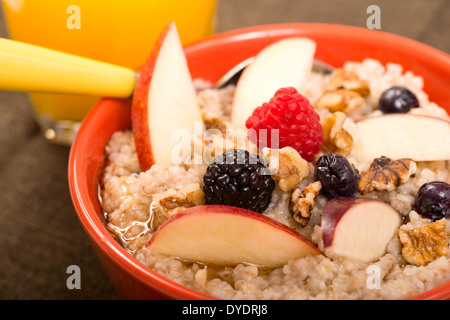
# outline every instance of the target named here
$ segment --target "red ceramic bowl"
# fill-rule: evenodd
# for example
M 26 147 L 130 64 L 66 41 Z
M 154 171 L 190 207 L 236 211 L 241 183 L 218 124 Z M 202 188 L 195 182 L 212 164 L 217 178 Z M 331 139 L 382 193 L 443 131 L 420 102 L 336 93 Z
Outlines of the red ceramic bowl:
M 450 83 L 450 56 L 438 50 L 412 40 L 383 32 L 347 26 L 323 24 L 279 24 L 253 27 L 222 33 L 184 48 L 193 77 L 199 77 L 214 82 L 235 64 L 256 53 L 270 43 L 285 37 L 302 36 L 311 38 L 317 42 L 317 51 L 316 58 L 334 66 L 340 66 L 347 60 L 359 61 L 369 57 L 379 60 L 383 63 L 392 62 L 401 64 L 405 70 L 410 70 L 424 78 L 425 90 L 429 95 L 431 100 L 444 107 L 450 113 L 450 102 L 448 90 Z M 98 196 L 98 183 L 100 174 L 104 164 L 104 147 L 113 132 L 130 128 L 130 100 L 104 99 L 91 110 L 86 118 L 72 146 L 69 163 L 69 181 L 71 194 L 77 214 L 118 294 L 125 299 L 212 299 L 210 297 L 178 285 L 157 274 L 143 265 L 125 251 L 113 238 L 106 229 Z M 450 299 L 450 281 L 439 287 L 414 297 L 412 299 Z

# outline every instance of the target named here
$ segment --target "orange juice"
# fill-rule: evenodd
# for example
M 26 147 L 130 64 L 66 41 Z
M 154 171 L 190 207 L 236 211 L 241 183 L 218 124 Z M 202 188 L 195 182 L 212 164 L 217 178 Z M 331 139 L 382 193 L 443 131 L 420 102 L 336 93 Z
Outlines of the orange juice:
M 2 0 L 4 13 L 11 38 L 17 40 L 135 69 L 144 64 L 159 34 L 170 21 L 175 21 L 183 44 L 191 43 L 213 33 L 216 0 L 142 0 L 122 1 L 100 0 Z M 53 94 L 31 93 L 30 97 L 43 126 L 51 126 L 51 122 L 79 123 L 88 111 L 99 98 L 90 96 Z M 56 133 L 54 129 L 49 138 Z

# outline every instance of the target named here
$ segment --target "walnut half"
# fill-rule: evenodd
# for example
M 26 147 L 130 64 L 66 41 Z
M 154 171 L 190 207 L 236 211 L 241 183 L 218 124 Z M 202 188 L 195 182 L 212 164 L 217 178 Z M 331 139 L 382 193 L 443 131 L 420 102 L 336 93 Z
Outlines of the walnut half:
M 268 167 L 272 175 L 273 180 L 278 181 L 280 189 L 284 191 L 288 191 L 294 187 L 307 176 L 309 175 L 310 171 L 308 162 L 304 159 L 301 156 L 296 150 L 291 147 L 283 147 L 285 148 L 277 149 L 263 148 L 263 155 L 268 158 Z
M 320 181 L 315 181 L 307 186 L 302 192 L 300 188 L 296 188 L 292 193 L 290 202 L 289 206 L 289 210 L 292 215 L 293 219 L 303 227 L 307 225 L 310 219 L 311 213 L 315 203 L 315 200 L 321 189 L 322 185 Z
M 168 218 L 181 211 L 187 208 L 195 206 L 204 204 L 204 195 L 202 189 L 198 183 L 193 183 L 178 189 L 169 189 L 163 192 L 159 193 L 153 195 L 153 202 L 156 206 L 166 218 Z
M 422 266 L 442 256 L 446 256 L 448 254 L 449 246 L 448 238 L 445 231 L 446 225 L 446 221 L 444 217 L 442 219 L 424 226 L 408 230 L 400 229 L 397 232 L 398 237 L 403 245 L 402 254 L 405 260 L 409 263 L 418 266 Z
M 358 185 L 359 192 L 364 195 L 375 190 L 381 191 L 383 190 L 388 192 L 393 190 L 398 186 L 408 181 L 410 177 L 416 173 L 417 168 L 417 164 L 410 159 L 400 159 L 394 161 L 384 156 L 374 160 L 370 166 L 369 171 L 363 176 L 361 178 Z
M 341 89 L 337 89 L 335 90 L 326 90 L 317 102 L 316 107 L 319 110 L 323 109 L 327 109 L 331 112 L 335 112 L 340 111 L 346 114 L 350 113 L 354 110 L 363 105 L 364 101 L 363 97 L 357 92 L 351 90 Z
M 365 80 L 360 78 L 355 72 L 343 69 L 344 68 L 338 68 L 334 73 L 331 79 L 330 78 L 330 83 L 329 87 L 332 89 L 341 89 L 350 90 L 358 93 L 364 97 L 370 95 L 370 88 L 369 83 Z
M 323 128 L 324 140 L 322 146 L 323 151 L 328 152 L 333 152 L 341 154 L 345 156 L 349 154 L 351 150 L 353 143 L 353 138 L 348 131 L 344 130 L 344 123 L 346 119 L 346 115 L 341 112 L 335 112 L 321 120 L 322 128 Z

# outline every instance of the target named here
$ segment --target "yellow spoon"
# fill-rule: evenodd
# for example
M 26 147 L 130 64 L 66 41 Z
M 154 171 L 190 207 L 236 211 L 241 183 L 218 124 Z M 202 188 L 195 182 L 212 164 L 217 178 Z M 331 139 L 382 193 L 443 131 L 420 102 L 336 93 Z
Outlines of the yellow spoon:
M 84 94 L 109 97 L 126 98 L 132 96 L 138 75 L 134 70 L 127 68 L 82 57 L 3 38 L 0 38 L 0 90 L 34 92 Z
M 124 67 L 53 50 L 0 37 L 0 90 L 48 93 L 60 93 L 83 94 L 106 97 L 119 98 L 127 98 L 132 96 L 139 74 L 131 69 Z M 253 56 L 237 65 L 228 72 L 216 83 L 215 87 L 219 88 L 231 83 L 235 84 L 243 69 L 254 60 Z M 333 71 L 333 67 L 314 59 L 313 71 L 327 74 Z

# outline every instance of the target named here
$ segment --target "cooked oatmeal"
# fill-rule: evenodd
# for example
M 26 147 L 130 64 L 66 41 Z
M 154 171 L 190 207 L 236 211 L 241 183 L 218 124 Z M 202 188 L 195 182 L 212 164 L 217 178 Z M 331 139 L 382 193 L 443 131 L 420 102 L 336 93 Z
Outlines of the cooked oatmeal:
M 449 224 L 442 221 L 443 254 L 434 256 L 426 264 L 415 266 L 402 250 L 406 236 L 413 234 L 412 229 L 428 226 L 433 221 L 422 217 L 415 211 L 415 197 L 421 185 L 434 181 L 450 182 L 450 161 L 417 162 L 413 172 L 401 173 L 409 176 L 401 184 L 378 189 L 372 184 L 370 190 L 357 196 L 384 201 L 388 203 L 403 216 L 404 222 L 398 231 L 402 237 L 396 236 L 389 242 L 386 253 L 375 262 L 363 263 L 336 256 L 324 249 L 321 228 L 321 211 L 329 199 L 319 193 L 307 199 L 313 204 L 307 209 L 307 221 L 301 224 L 292 214 L 291 193 L 283 190 L 277 182 L 269 207 L 262 213 L 294 229 L 314 242 L 325 255 L 310 256 L 290 261 L 282 267 L 270 270 L 251 265 L 240 264 L 235 267 L 221 267 L 181 261 L 174 258 L 153 255 L 145 245 L 159 226 L 167 220 L 168 216 L 177 212 L 175 207 L 165 208 L 154 204 L 154 198 L 171 195 L 170 189 L 177 190 L 187 186 L 195 192 L 195 188 L 202 185 L 207 163 L 168 166 L 154 165 L 147 171 L 141 172 L 131 130 L 114 133 L 106 147 L 106 164 L 101 180 L 101 196 L 104 213 L 110 232 L 125 249 L 145 265 L 175 282 L 212 296 L 224 299 L 402 299 L 428 290 L 450 280 L 450 256 L 448 252 Z M 304 94 L 316 108 L 324 125 L 325 118 L 329 130 L 324 130 L 327 149 L 342 151 L 363 177 L 370 172 L 370 163 L 358 163 L 352 153 L 352 142 L 358 138 L 355 123 L 359 119 L 378 116 L 382 114 L 377 107 L 380 96 L 387 89 L 393 86 L 404 86 L 414 93 L 421 107 L 412 109 L 409 113 L 433 116 L 450 120 L 445 110 L 430 101 L 424 91 L 422 78 L 402 69 L 399 65 L 390 63 L 385 66 L 375 60 L 367 59 L 361 62 L 348 62 L 338 71 L 352 73 L 359 80 L 349 84 L 335 75 L 312 74 Z M 234 90 L 233 86 L 218 90 L 209 88 L 209 83 L 196 79 L 199 102 L 203 113 L 207 115 L 212 127 L 233 130 L 229 120 L 231 103 Z M 217 155 L 234 144 L 234 136 L 227 131 L 226 137 L 212 137 L 208 143 L 213 143 Z M 309 173 L 295 184 L 296 190 L 304 190 L 307 186 L 315 187 L 314 162 L 309 162 Z M 357 90 L 358 95 L 332 91 L 339 87 L 343 90 Z M 178 203 L 199 204 L 187 196 Z M 380 282 L 373 282 L 373 272 L 378 272 Z M 335 96 L 324 97 L 324 90 L 329 90 Z

